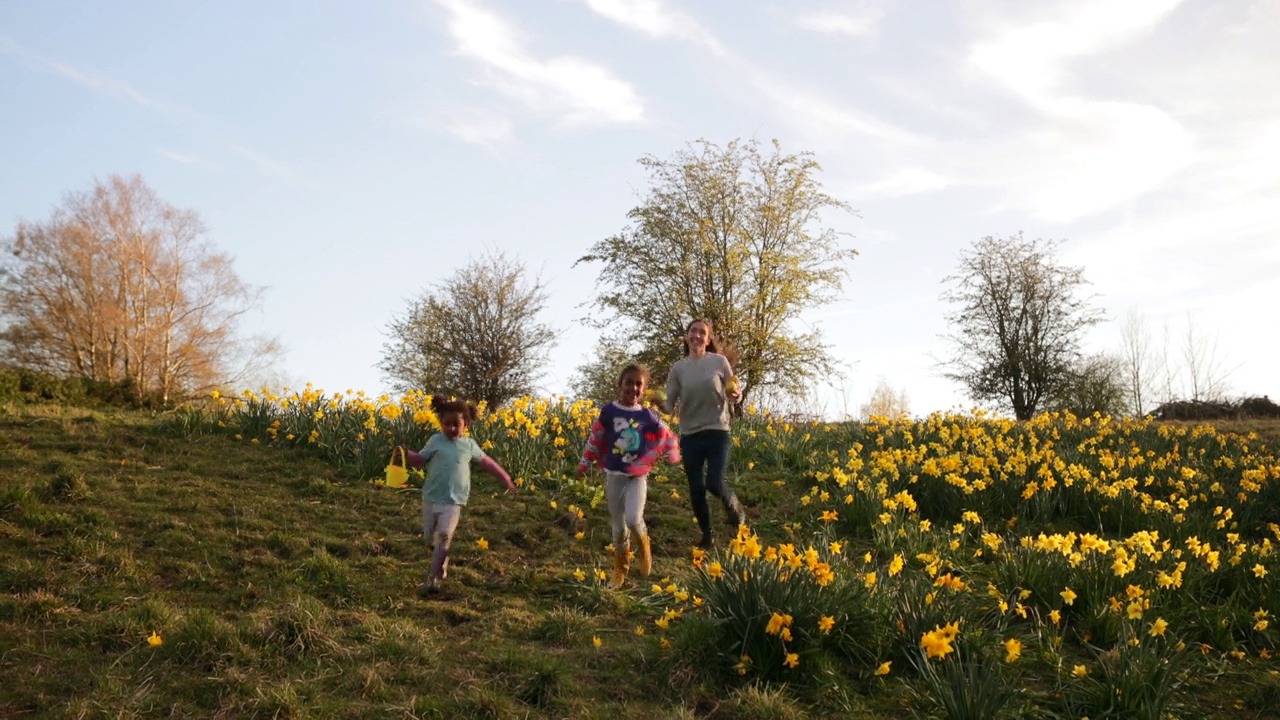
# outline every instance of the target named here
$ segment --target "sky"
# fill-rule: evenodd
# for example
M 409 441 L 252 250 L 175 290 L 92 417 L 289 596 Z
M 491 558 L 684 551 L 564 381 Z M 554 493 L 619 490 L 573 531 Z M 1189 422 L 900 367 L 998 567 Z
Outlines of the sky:
M 1280 0 L 957 1 L 951 2 L 706 0 L 426 0 L 221 2 L 0 0 L 0 237 L 11 236 L 19 221 L 43 221 L 67 196 L 113 174 L 139 174 L 165 202 L 200 213 L 212 245 L 232 256 L 240 279 L 266 290 L 242 332 L 279 338 L 285 352 L 267 382 L 378 394 L 391 386 L 378 370 L 390 322 L 424 291 L 475 259 L 498 252 L 520 260 L 551 289 L 544 319 L 559 333 L 539 390 L 565 394 L 575 369 L 590 357 L 598 331 L 585 325 L 599 267 L 573 264 L 595 242 L 620 232 L 649 187 L 641 156 L 670 157 L 693 141 L 778 140 L 785 152 L 813 152 L 824 188 L 857 212 L 822 217 L 857 252 L 839 301 L 806 312 L 798 329 L 820 328 L 844 371 L 798 402 L 823 417 L 855 416 L 880 381 L 906 393 L 913 415 L 972 407 L 962 388 L 942 376 L 950 307 L 939 298 L 963 251 L 980 237 L 1016 235 L 1062 240 L 1059 260 L 1082 268 L 1095 304 L 1111 319 L 1089 331 L 1086 350 L 1118 353 L 1124 318 L 1137 318 L 1166 366 L 1176 367 L 1187 334 L 1212 351 L 1233 395 L 1280 397 L 1276 298 L 1280 298 Z

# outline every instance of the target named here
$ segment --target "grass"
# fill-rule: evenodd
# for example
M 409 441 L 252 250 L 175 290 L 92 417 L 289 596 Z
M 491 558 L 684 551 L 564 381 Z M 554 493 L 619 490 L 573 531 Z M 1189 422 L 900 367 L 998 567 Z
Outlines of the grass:
M 440 596 L 422 600 L 415 593 L 429 562 L 420 533 L 420 495 L 345 478 L 303 448 L 268 447 L 219 435 L 175 433 L 163 416 L 46 406 L 0 407 L 0 675 L 0 717 L 120 717 L 695 718 L 903 717 L 919 710 L 900 679 L 855 679 L 810 689 L 736 680 L 697 663 L 699 637 L 714 637 L 713 629 L 691 624 L 668 651 L 654 632 L 636 633 L 655 618 L 647 582 L 615 590 L 592 579 L 595 569 L 607 569 L 608 518 L 603 508 L 586 510 L 585 524 L 564 521 L 565 510 L 539 491 L 503 496 L 497 483 L 479 472 L 455 541 L 448 584 Z M 1273 713 L 1280 688 L 1274 664 L 1240 664 L 1203 674 L 1177 710 L 1186 717 L 1253 718 Z M 647 517 L 654 541 L 655 575 L 688 579 L 690 547 L 697 538 L 679 471 L 668 482 L 652 482 Z M 778 541 L 808 482 L 774 483 L 804 477 L 804 467 L 734 476 L 758 531 Z M 1277 425 L 1249 427 L 1273 448 L 1280 445 Z M 1035 703 L 1023 698 L 1020 714 L 1038 718 Z

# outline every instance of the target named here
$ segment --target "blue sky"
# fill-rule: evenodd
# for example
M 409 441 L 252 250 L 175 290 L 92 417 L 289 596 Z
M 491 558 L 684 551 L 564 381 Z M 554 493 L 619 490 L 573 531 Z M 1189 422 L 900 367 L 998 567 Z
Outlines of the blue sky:
M 563 331 L 543 383 L 545 392 L 564 392 L 573 370 L 592 350 L 595 332 L 580 324 L 597 270 L 572 264 L 595 241 L 620 231 L 647 184 L 638 156 L 667 157 L 693 139 L 778 138 L 785 150 L 815 152 L 827 190 L 855 208 L 858 215 L 826 218 L 858 251 L 842 301 L 807 314 L 806 322 L 822 328 L 847 370 L 808 402 L 828 417 L 856 413 L 880 377 L 907 392 L 915 415 L 968 405 L 958 387 L 938 375 L 947 307 L 937 299 L 960 251 L 979 236 L 1012 234 L 1065 239 L 1062 260 L 1081 266 L 1112 321 L 1089 335 L 1090 350 L 1118 350 L 1122 318 L 1137 312 L 1167 364 L 1177 365 L 1188 322 L 1216 350 L 1234 393 L 1280 395 L 1275 307 L 1280 283 L 1280 0 L 1073 2 L 678 2 L 654 0 L 441 0 L 365 2 L 0 2 L 0 234 L 10 235 L 19 220 L 42 220 L 66 195 L 112 173 L 139 174 L 167 202 L 199 212 L 215 245 L 233 256 L 242 280 L 269 288 L 245 331 L 278 336 L 288 351 L 272 382 L 378 393 L 386 386 L 377 369 L 387 323 L 426 287 L 484 252 L 505 252 L 526 262 L 553 289 L 547 320 Z

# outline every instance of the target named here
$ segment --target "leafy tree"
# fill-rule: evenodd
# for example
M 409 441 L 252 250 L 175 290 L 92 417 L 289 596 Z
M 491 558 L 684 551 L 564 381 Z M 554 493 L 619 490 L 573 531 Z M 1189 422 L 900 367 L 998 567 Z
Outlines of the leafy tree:
M 411 302 L 405 316 L 391 320 L 388 330 L 390 341 L 384 345 L 384 361 L 378 366 L 399 390 L 420 389 L 487 403 L 494 408 L 516 397 L 531 394 L 556 335 L 551 326 L 537 322 L 549 295 L 540 279 L 527 280 L 525 265 L 500 254 L 487 256 L 471 262 Z
M 1059 264 L 1054 256 L 1060 240 L 1027 240 L 1020 234 L 1007 238 L 983 237 L 961 254 L 958 271 L 943 281 L 950 285 L 941 298 L 960 307 L 946 317 L 954 329 L 948 337 L 954 348 L 944 376 L 963 384 L 972 399 L 1010 408 L 1018 420 L 1029 420 L 1058 387 L 1067 383 L 1080 362 L 1080 338 L 1086 329 L 1102 320 L 1102 311 L 1091 306 L 1089 299 L 1076 294 L 1086 283 L 1082 269 Z
M 638 361 L 636 355 L 618 337 L 606 336 L 598 339 L 592 360 L 578 367 L 570 383 L 570 391 L 575 397 L 589 400 L 598 406 L 618 398 L 618 376 L 622 368 L 631 363 Z
M 776 141 L 764 150 L 758 142 L 732 141 L 723 147 L 701 139 L 665 159 L 647 156 L 638 161 L 650 172 L 650 191 L 629 214 L 630 224 L 618 234 L 595 243 L 578 262 L 601 262 L 594 305 L 605 314 L 599 325 L 615 328 L 618 317 L 625 327 L 614 330 L 621 343 L 639 348 L 638 358 L 653 367 L 657 383 L 680 356 L 687 325 L 694 319 L 711 319 L 716 332 L 741 354 L 734 368 L 745 384 L 739 407 L 754 393 L 771 387 L 799 393 L 813 380 L 833 373 L 834 364 L 818 330 L 796 330 L 801 312 L 834 300 L 848 274 L 845 265 L 857 252 L 839 246 L 839 232 L 820 226 L 822 211 L 852 212 L 847 205 L 824 192 L 817 178 L 821 168 L 810 153 L 784 154 Z
M 1082 359 L 1071 371 L 1065 380 L 1054 388 L 1046 403 L 1047 409 L 1055 411 L 1067 411 L 1078 417 L 1088 417 L 1096 413 L 1105 416 L 1122 416 L 1127 415 L 1130 407 L 1130 391 L 1126 376 L 1126 359 L 1119 356 L 1107 354 L 1095 354 Z
M 15 236 L 6 243 L 10 253 L 0 289 L 0 312 L 5 328 L 0 333 L 0 360 L 46 373 L 130 385 L 139 396 L 166 404 L 186 393 L 202 391 L 230 382 L 277 353 L 274 341 L 243 341 L 236 336 L 238 318 L 256 305 L 261 291 L 242 282 L 233 270 L 231 258 L 203 239 L 205 230 L 197 213 L 167 204 L 136 175 L 128 179 L 113 174 L 87 191 L 70 193 L 43 223 L 19 222 Z

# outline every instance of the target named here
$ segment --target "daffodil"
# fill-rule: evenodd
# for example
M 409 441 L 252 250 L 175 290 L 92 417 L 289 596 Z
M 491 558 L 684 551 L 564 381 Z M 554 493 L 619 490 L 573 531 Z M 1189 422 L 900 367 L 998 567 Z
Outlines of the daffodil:
M 1169 624 L 1162 618 L 1158 617 L 1152 624 L 1149 630 L 1149 634 L 1153 637 L 1160 636 L 1164 634 Z
M 1005 661 L 1011 663 L 1015 661 L 1019 658 L 1022 648 L 1021 642 L 1015 638 L 1010 638 L 1003 643 L 1006 653 Z

